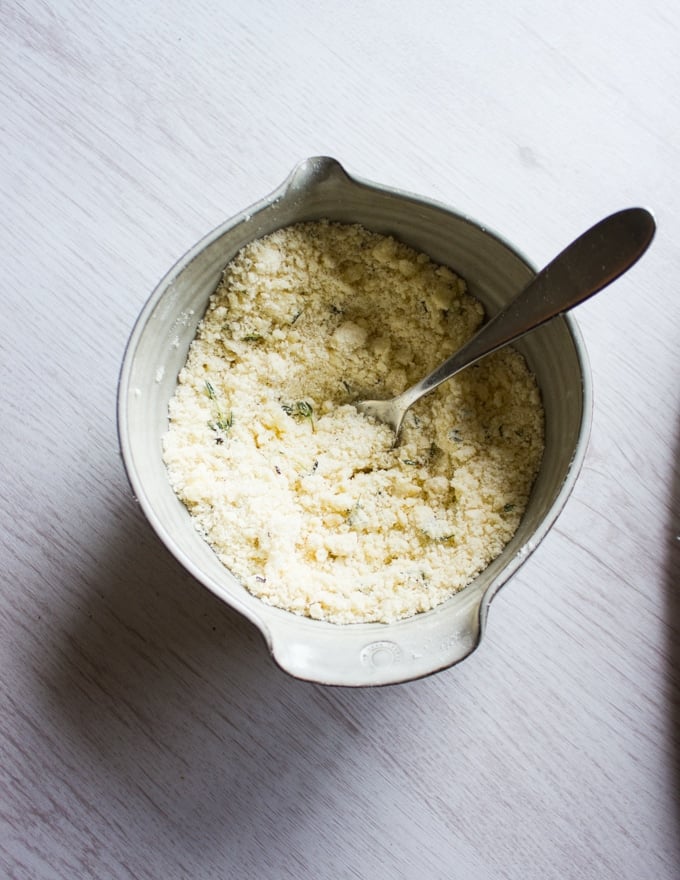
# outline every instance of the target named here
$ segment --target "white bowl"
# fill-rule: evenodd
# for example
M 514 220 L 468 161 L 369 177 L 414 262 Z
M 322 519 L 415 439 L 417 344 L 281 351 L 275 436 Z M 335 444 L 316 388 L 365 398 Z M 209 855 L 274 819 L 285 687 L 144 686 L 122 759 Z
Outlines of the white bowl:
M 192 248 L 159 283 L 138 318 L 125 353 L 119 382 L 118 415 L 120 446 L 132 488 L 151 525 L 169 549 L 199 581 L 260 628 L 275 661 L 292 676 L 321 683 L 351 686 L 387 684 L 410 680 L 450 667 L 470 654 L 481 641 L 491 599 L 543 539 L 566 502 L 584 459 L 591 421 L 591 376 L 581 336 L 571 316 L 560 317 L 525 337 L 517 345 L 535 375 L 542 394 L 546 420 L 545 449 L 541 468 L 519 529 L 504 550 L 470 585 L 433 610 L 390 624 L 355 624 L 340 626 L 303 617 L 267 605 L 247 591 L 224 566 L 196 530 L 187 511 L 170 486 L 162 457 L 161 439 L 168 426 L 168 404 L 198 324 L 228 262 L 247 243 L 288 224 L 317 219 L 359 223 L 373 231 L 394 236 L 458 272 L 492 316 L 531 279 L 535 270 L 517 250 L 485 227 L 433 201 L 349 176 L 337 161 L 323 156 L 302 161 L 277 190 L 239 215 L 229 219 Z

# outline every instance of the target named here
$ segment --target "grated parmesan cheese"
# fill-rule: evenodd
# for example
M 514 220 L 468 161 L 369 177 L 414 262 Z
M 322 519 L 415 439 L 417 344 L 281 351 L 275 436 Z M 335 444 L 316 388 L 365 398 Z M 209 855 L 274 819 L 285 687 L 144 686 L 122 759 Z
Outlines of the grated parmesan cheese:
M 521 355 L 507 348 L 463 372 L 414 406 L 406 418 L 398 447 L 390 429 L 359 414 L 352 404 L 355 400 L 393 396 L 426 374 L 470 337 L 483 319 L 483 310 L 457 275 L 396 240 L 357 226 L 320 221 L 289 226 L 243 248 L 228 266 L 200 324 L 169 406 L 170 425 L 163 442 L 164 458 L 172 486 L 223 563 L 261 600 L 296 613 L 341 624 L 372 621 L 389 622 L 431 609 L 468 584 L 501 551 L 518 526 L 542 457 L 543 413 L 538 388 Z

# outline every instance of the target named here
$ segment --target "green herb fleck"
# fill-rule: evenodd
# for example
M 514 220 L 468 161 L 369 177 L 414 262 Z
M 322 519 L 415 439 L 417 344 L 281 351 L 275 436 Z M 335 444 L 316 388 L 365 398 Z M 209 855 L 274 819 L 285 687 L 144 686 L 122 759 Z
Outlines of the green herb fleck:
M 505 513 L 509 513 L 513 511 L 515 509 L 515 505 L 512 503 L 508 503 L 504 505 L 503 510 Z
M 233 413 L 231 412 L 227 415 L 218 411 L 217 417 L 207 423 L 212 430 L 227 433 L 233 425 Z
M 359 499 L 350 510 L 346 511 L 346 515 L 348 524 L 353 527 L 357 524 L 360 512 L 361 512 L 362 508 L 361 500 Z
M 431 541 L 435 543 L 442 544 L 454 539 L 456 537 L 455 533 L 443 534 L 445 535 L 438 534 L 434 534 L 427 528 L 422 528 L 418 530 L 422 535 Z
M 257 342 L 263 339 L 261 334 L 256 333 L 246 334 L 243 338 L 242 336 L 242 341 L 251 342 Z
M 206 392 L 209 398 L 214 404 L 214 417 L 208 421 L 208 426 L 217 433 L 225 434 L 230 430 L 233 425 L 233 412 L 226 413 L 219 404 L 216 391 L 210 381 L 206 380 L 205 385 Z M 222 438 L 218 438 L 218 443 L 221 439 Z
M 300 418 L 309 419 L 313 430 L 315 430 L 314 414 L 312 405 L 305 400 L 299 400 L 292 404 L 283 404 L 282 409 L 290 416 Z

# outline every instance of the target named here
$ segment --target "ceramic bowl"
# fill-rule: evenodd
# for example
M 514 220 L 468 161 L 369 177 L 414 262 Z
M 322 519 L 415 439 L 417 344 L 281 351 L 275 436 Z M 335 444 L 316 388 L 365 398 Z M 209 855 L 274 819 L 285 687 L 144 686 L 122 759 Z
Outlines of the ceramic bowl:
M 161 439 L 168 426 L 168 404 L 199 322 L 229 260 L 247 243 L 288 224 L 324 218 L 342 222 L 356 222 L 375 232 L 393 235 L 465 277 L 471 293 L 480 299 L 489 315 L 493 315 L 533 277 L 534 269 L 516 248 L 487 228 L 439 203 L 350 176 L 336 160 L 317 156 L 301 162 L 275 192 L 218 227 L 193 247 L 163 278 L 140 313 L 124 356 L 119 383 L 118 418 L 121 453 L 135 495 L 150 523 L 170 551 L 205 586 L 258 627 L 275 661 L 291 675 L 319 683 L 350 686 L 379 685 L 412 680 L 450 667 L 467 657 L 481 642 L 491 599 L 531 554 L 550 529 L 572 490 L 584 457 L 591 420 L 591 384 L 588 363 L 580 334 L 571 316 L 560 317 L 523 338 L 517 345 L 537 378 L 544 404 L 546 421 L 545 453 L 525 514 L 514 537 L 500 554 L 469 586 L 432 610 L 391 624 L 366 623 L 340 626 L 303 617 L 269 606 L 248 592 L 219 560 L 194 527 L 189 514 L 170 486 L 162 458 Z

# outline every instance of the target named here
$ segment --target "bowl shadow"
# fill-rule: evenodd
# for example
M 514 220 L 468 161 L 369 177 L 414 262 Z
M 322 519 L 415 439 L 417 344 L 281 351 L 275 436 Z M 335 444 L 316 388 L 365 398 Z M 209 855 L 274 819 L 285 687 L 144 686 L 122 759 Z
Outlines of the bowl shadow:
M 119 832 L 130 842 L 131 859 L 146 847 L 145 841 L 158 838 L 175 858 L 203 864 L 213 851 L 231 852 L 235 859 L 255 858 L 276 816 L 277 835 L 299 837 L 299 826 L 315 799 L 334 800 L 333 786 L 346 762 L 354 763 L 370 738 L 365 734 L 377 702 L 390 715 L 411 692 L 392 688 L 359 692 L 341 688 L 330 689 L 291 678 L 275 665 L 258 630 L 193 579 L 163 546 L 136 505 L 122 495 L 114 499 L 109 533 L 100 542 L 108 548 L 107 558 L 93 559 L 89 572 L 67 572 L 76 582 L 79 604 L 72 609 L 58 641 L 47 647 L 37 672 L 46 713 L 54 722 L 53 746 L 65 764 L 78 764 L 75 776 L 79 800 L 88 804 L 94 827 L 108 821 L 104 812 L 114 800 L 129 805 L 130 824 Z M 304 863 L 304 851 L 289 855 Z

